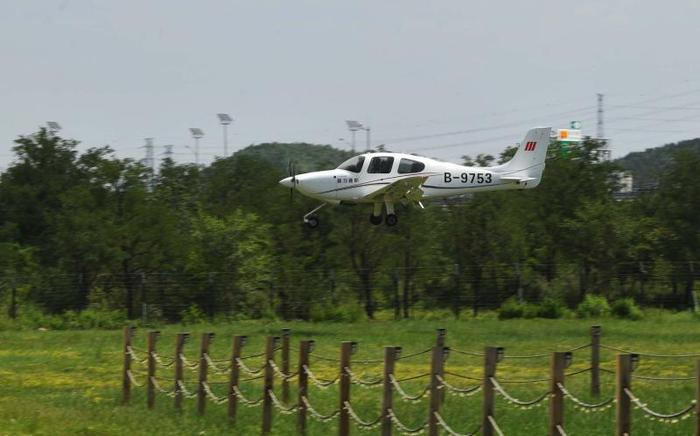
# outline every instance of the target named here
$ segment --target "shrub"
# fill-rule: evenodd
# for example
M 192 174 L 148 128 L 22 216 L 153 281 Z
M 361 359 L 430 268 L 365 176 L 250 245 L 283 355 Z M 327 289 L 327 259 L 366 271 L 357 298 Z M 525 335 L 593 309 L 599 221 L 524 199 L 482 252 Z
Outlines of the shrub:
M 583 301 L 578 306 L 576 310 L 576 315 L 580 318 L 602 317 L 610 314 L 610 306 L 604 296 L 586 295 Z
M 540 311 L 540 307 L 536 304 L 530 303 L 521 303 L 521 304 L 523 308 L 523 318 L 530 319 L 538 318 L 540 315 L 539 316 Z
M 616 317 L 626 319 L 634 320 L 638 320 L 642 318 L 643 314 L 640 308 L 636 304 L 632 298 L 625 298 L 614 301 L 611 308 L 612 314 Z
M 80 312 L 74 311 L 67 311 L 61 314 L 46 314 L 31 305 L 24 305 L 16 320 L 0 320 L 0 330 L 7 329 L 32 329 L 43 328 L 53 330 L 66 330 L 71 329 L 75 330 L 94 329 L 116 329 L 121 327 L 127 323 L 127 319 L 124 311 L 90 308 Z
M 410 318 L 423 320 L 430 321 L 439 321 L 443 320 L 454 319 L 455 315 L 451 310 L 443 309 L 435 309 L 425 310 L 417 309 L 411 311 Z M 393 311 L 392 313 L 392 320 L 393 318 Z
M 498 319 L 506 319 L 523 318 L 525 311 L 525 305 L 516 301 L 514 298 L 510 298 L 504 302 L 499 309 L 498 314 Z
M 330 305 L 323 305 L 317 304 L 312 307 L 310 311 L 310 320 L 316 322 L 324 321 L 343 322 L 357 322 L 364 319 L 364 311 L 357 303 L 345 303 L 344 304 Z
M 554 319 L 562 318 L 567 310 L 562 303 L 558 300 L 552 298 L 548 298 L 543 301 L 538 307 L 537 313 L 537 317 L 543 318 Z
M 198 306 L 193 304 L 188 307 L 188 308 L 181 312 L 181 320 L 184 325 L 189 325 L 201 323 L 205 321 L 205 314 Z
M 521 303 L 514 298 L 510 298 L 504 302 L 499 309 L 498 316 L 499 319 L 505 319 L 524 318 L 528 319 L 537 318 L 548 318 L 552 319 L 561 318 L 567 310 L 559 300 L 549 298 L 544 300 L 541 304 Z

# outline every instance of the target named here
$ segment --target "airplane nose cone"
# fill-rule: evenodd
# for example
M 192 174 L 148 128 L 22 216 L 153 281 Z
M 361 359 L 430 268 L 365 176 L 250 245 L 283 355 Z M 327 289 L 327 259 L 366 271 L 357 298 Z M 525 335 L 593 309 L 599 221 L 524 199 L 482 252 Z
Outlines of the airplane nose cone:
M 279 181 L 279 184 L 287 188 L 293 188 L 294 186 L 292 179 L 292 177 L 288 177 Z

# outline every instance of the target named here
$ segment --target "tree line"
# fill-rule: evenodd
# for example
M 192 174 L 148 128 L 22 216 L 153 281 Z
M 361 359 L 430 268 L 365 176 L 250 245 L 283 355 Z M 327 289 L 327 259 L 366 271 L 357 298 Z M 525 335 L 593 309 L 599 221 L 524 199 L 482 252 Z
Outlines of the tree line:
M 411 316 L 417 310 L 448 310 L 457 315 L 499 305 L 508 298 L 536 301 L 550 298 L 574 308 L 588 293 L 614 298 L 632 297 L 644 305 L 686 308 L 694 304 L 695 279 L 700 268 L 700 153 L 685 150 L 675 154 L 661 176 L 657 190 L 622 201 L 615 201 L 618 165 L 599 159 L 599 143 L 589 138 L 578 147 L 564 150 L 555 143 L 551 145 L 542 183 L 534 190 L 483 193 L 430 203 L 424 211 L 409 207 L 398 210 L 402 220 L 397 227 L 371 226 L 368 207 L 342 206 L 321 211 L 322 226 L 312 231 L 303 226 L 300 218 L 317 204 L 277 185 L 286 174 L 286 159 L 304 159 L 304 170 L 325 169 L 341 162 L 346 153 L 324 146 L 301 144 L 266 144 L 252 147 L 207 165 L 181 164 L 165 158 L 156 172 L 135 159 L 119 159 L 108 146 L 77 152 L 78 142 L 42 130 L 15 140 L 15 159 L 0 177 L 0 287 L 4 305 L 17 312 L 16 301 L 54 313 L 91 307 L 124 311 L 130 319 L 140 316 L 149 307 L 167 320 L 177 320 L 189 310 L 241 318 L 270 316 L 304 319 L 358 310 L 371 319 L 381 310 L 391 310 L 396 318 Z M 497 160 L 490 156 L 465 157 L 466 164 L 508 160 L 515 150 L 507 147 Z

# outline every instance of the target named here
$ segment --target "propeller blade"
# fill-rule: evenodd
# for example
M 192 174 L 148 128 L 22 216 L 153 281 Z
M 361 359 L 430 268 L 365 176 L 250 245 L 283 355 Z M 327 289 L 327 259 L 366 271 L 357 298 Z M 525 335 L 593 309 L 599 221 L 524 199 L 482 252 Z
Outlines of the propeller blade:
M 294 193 L 296 185 L 296 175 L 294 167 L 294 165 L 291 160 L 288 160 L 288 173 L 291 178 L 292 186 L 290 189 L 290 202 L 293 201 Z

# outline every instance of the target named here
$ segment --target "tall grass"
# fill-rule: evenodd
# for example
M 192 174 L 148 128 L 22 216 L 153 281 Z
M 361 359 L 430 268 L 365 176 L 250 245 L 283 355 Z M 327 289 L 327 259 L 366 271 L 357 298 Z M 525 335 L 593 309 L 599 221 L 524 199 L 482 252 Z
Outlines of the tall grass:
M 154 411 L 146 410 L 144 389 L 135 388 L 131 406 L 120 406 L 121 332 L 116 330 L 52 331 L 0 331 L 0 434 L 260 434 L 260 409 L 241 407 L 235 428 L 229 427 L 225 407 L 208 403 L 205 417 L 197 417 L 193 400 L 186 400 L 182 415 L 175 412 L 170 398 L 159 394 Z M 261 352 L 265 335 L 279 334 L 282 327 L 292 328 L 293 349 L 298 350 L 298 339 L 316 339 L 315 355 L 337 358 L 342 340 L 356 340 L 360 345 L 352 360 L 381 358 L 384 345 L 402 345 L 404 355 L 429 348 L 435 342 L 435 328 L 448 328 L 447 344 L 455 349 L 479 352 L 487 345 L 506 347 L 505 359 L 498 364 L 499 379 L 535 379 L 549 376 L 549 358 L 509 359 L 508 355 L 534 354 L 571 348 L 589 342 L 589 329 L 592 324 L 603 324 L 602 343 L 626 349 L 659 353 L 700 353 L 700 321 L 689 314 L 647 313 L 642 321 L 562 319 L 558 320 L 526 319 L 499 321 L 492 315 L 475 319 L 449 320 L 378 321 L 357 323 L 245 322 L 212 325 L 162 326 L 158 350 L 163 357 L 173 354 L 175 333 L 186 329 L 192 333 L 192 340 L 186 345 L 185 352 L 189 360 L 195 360 L 200 332 L 211 331 L 217 333 L 209 352 L 216 360 L 230 356 L 232 334 L 245 334 L 250 336 L 243 353 Z M 653 408 L 664 413 L 680 409 L 695 397 L 694 382 L 653 382 L 634 379 L 633 391 Z M 496 418 L 507 436 L 546 434 L 547 406 L 522 411 L 498 399 L 496 406 Z M 475 430 L 480 423 L 481 395 L 466 398 L 447 395 L 442 414 L 455 430 L 464 433 Z M 565 425 L 570 434 L 607 435 L 613 433 L 614 409 L 588 415 L 566 404 Z M 654 359 L 642 357 L 636 373 L 642 375 L 689 376 L 694 374 L 695 359 Z M 635 410 L 633 428 L 636 434 L 671 435 L 692 434 L 693 418 L 673 425 L 646 420 Z M 360 416 L 368 421 L 378 416 L 381 404 L 381 390 L 352 387 L 352 403 Z M 478 378 L 482 373 L 482 358 L 452 352 L 446 363 L 448 371 Z M 395 393 L 396 414 L 409 426 L 420 425 L 427 417 L 427 400 L 415 404 L 402 402 Z M 338 408 L 337 385 L 326 390 L 310 387 L 310 400 L 323 414 Z M 429 353 L 397 362 L 397 379 L 429 372 Z M 547 382 L 528 385 L 503 385 L 517 398 L 530 399 L 547 390 Z M 586 373 L 567 379 L 567 387 L 584 400 L 594 401 L 589 392 L 589 377 Z M 274 435 L 294 435 L 296 417 L 275 413 L 273 431 Z M 319 377 L 331 379 L 338 373 L 337 364 L 312 358 L 312 369 Z M 334 434 L 337 430 L 334 423 L 321 424 L 309 419 L 309 433 L 315 435 Z M 381 364 L 364 365 L 354 364 L 353 371 L 370 379 L 381 374 Z M 569 372 L 589 366 L 589 350 L 576 351 Z M 241 387 L 245 395 L 256 399 L 263 391 L 258 382 L 247 382 Z M 614 377 L 604 373 L 601 400 L 614 393 Z M 401 384 L 411 394 L 419 392 L 425 385 L 427 378 Z M 614 352 L 603 350 L 601 366 L 614 370 Z M 145 328 L 137 332 L 134 344 L 145 349 Z M 472 384 L 467 380 L 448 378 L 449 383 L 461 386 Z M 225 395 L 224 385 L 212 384 L 217 395 Z M 172 377 L 172 370 L 158 369 L 158 376 Z M 211 381 L 226 381 L 226 375 L 211 375 Z M 260 366 L 264 362 L 259 358 L 248 361 L 250 366 Z M 188 381 L 196 380 L 195 372 L 186 372 Z M 296 355 L 294 351 L 292 367 L 296 370 Z M 296 399 L 296 389 L 292 383 L 292 396 Z M 276 379 L 276 393 L 280 396 L 279 383 Z

